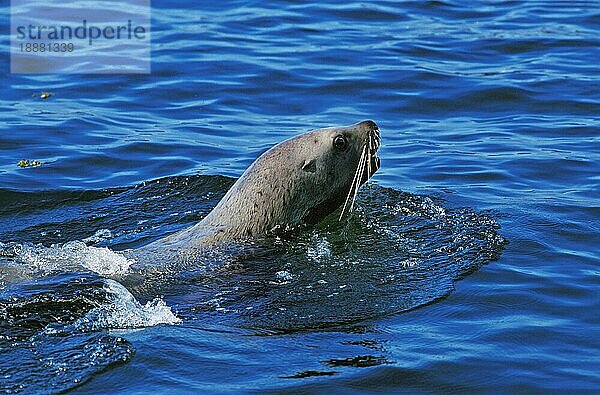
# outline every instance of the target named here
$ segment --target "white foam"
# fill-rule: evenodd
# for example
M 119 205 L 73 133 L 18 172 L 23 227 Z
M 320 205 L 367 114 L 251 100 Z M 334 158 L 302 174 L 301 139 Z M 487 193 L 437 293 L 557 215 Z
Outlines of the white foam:
M 279 271 L 275 274 L 277 279 L 290 281 L 293 279 L 293 275 L 289 272 L 284 270 L 283 271 Z
M 275 276 L 276 280 L 274 281 L 269 281 L 270 284 L 277 285 L 283 285 L 291 283 L 294 277 L 291 273 L 285 270 L 275 272 Z
M 24 244 L 15 249 L 16 254 L 14 258 L 22 263 L 29 265 L 38 272 L 47 272 L 55 270 L 70 270 L 84 268 L 102 275 L 115 275 L 127 273 L 130 266 L 134 261 L 129 259 L 117 252 L 112 251 L 105 247 L 97 247 L 87 246 L 83 241 L 75 241 L 60 245 L 53 245 L 49 248 L 42 245 L 36 245 Z
M 327 239 L 318 235 L 314 235 L 311 240 L 311 244 L 307 245 L 307 254 L 308 258 L 316 262 L 320 262 L 325 259 L 331 257 L 332 253 L 331 245 Z
M 108 240 L 113 238 L 112 232 L 108 229 L 101 229 L 97 231 L 93 234 L 93 235 L 84 239 L 81 240 L 88 245 L 91 244 L 96 244 L 106 240 Z
M 104 288 L 109 297 L 109 302 L 93 309 L 85 316 L 79 319 L 74 325 L 78 328 L 84 330 L 119 329 L 126 329 L 148 327 L 163 324 L 176 324 L 182 321 L 171 311 L 171 309 L 162 299 L 158 298 L 148 302 L 144 305 L 137 301 L 133 295 L 120 283 L 107 278 Z

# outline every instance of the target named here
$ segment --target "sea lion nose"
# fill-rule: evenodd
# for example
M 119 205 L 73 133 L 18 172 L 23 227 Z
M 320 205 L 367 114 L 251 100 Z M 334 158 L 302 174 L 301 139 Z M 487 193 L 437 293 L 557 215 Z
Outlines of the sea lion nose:
M 374 121 L 370 120 L 365 120 L 354 125 L 360 132 L 363 136 L 363 137 L 369 145 L 369 148 L 375 151 L 379 149 L 381 142 L 380 143 L 381 138 L 380 131 L 378 125 Z
M 378 127 L 376 123 L 374 121 L 370 120 L 366 120 L 357 124 L 357 126 L 365 128 L 371 131 L 371 130 L 375 130 L 379 128 Z

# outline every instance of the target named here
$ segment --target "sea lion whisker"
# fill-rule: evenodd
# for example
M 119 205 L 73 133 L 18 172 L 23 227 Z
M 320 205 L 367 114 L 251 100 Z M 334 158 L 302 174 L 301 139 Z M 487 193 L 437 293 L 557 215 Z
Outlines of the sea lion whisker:
M 359 176 L 360 164 L 363 157 L 365 153 L 365 149 L 363 146 L 363 150 L 361 154 L 360 158 L 358 162 L 356 171 L 351 184 L 340 215 L 339 220 L 342 218 L 348 203 L 349 203 L 352 192 L 355 188 L 355 184 L 359 184 L 360 183 Z
M 359 162 L 359 168 L 360 170 L 358 172 L 359 176 L 356 183 L 354 191 L 351 205 L 349 209 L 349 212 L 353 211 L 353 209 L 356 197 L 361 184 L 360 182 L 364 173 L 365 166 L 365 162 L 369 161 L 368 160 L 366 153 L 367 153 L 367 148 L 366 143 L 363 148 L 363 152 L 361 156 L 361 158 Z
M 359 183 L 360 164 L 364 155 L 365 151 L 364 147 L 357 165 L 356 166 L 356 170 L 354 173 L 354 178 L 352 178 L 352 183 L 350 184 L 350 188 L 348 191 L 348 196 L 347 194 L 346 199 L 344 202 L 344 207 L 342 207 L 342 213 L 341 211 L 340 216 L 339 220 L 341 220 L 344 213 L 346 211 L 346 207 L 355 188 L 355 184 Z
M 370 158 L 372 157 L 372 135 L 373 134 L 369 133 L 369 146 L 367 154 L 368 167 L 367 165 L 368 172 L 368 176 L 369 178 L 372 173 L 371 172 L 371 162 Z

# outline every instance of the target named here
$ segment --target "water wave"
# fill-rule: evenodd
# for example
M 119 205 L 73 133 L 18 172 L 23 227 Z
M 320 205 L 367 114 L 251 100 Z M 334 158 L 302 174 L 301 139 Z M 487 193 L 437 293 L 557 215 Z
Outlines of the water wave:
M 62 272 L 53 276 L 35 278 L 29 281 L 10 284 L 0 289 L 0 369 L 4 378 L 0 382 L 0 389 L 6 392 L 57 392 L 75 387 L 107 368 L 128 362 L 136 352 L 134 346 L 120 335 L 116 334 L 115 330 L 139 328 L 165 324 L 176 324 L 180 321 L 162 299 L 157 298 L 142 305 L 118 282 L 91 274 Z

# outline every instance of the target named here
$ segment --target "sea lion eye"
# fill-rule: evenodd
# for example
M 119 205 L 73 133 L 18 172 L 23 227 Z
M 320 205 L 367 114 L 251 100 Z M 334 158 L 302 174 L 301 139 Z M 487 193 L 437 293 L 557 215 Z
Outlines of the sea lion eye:
M 345 136 L 340 134 L 340 135 L 335 136 L 333 143 L 334 147 L 339 150 L 341 151 L 345 150 L 348 144 L 348 142 Z

